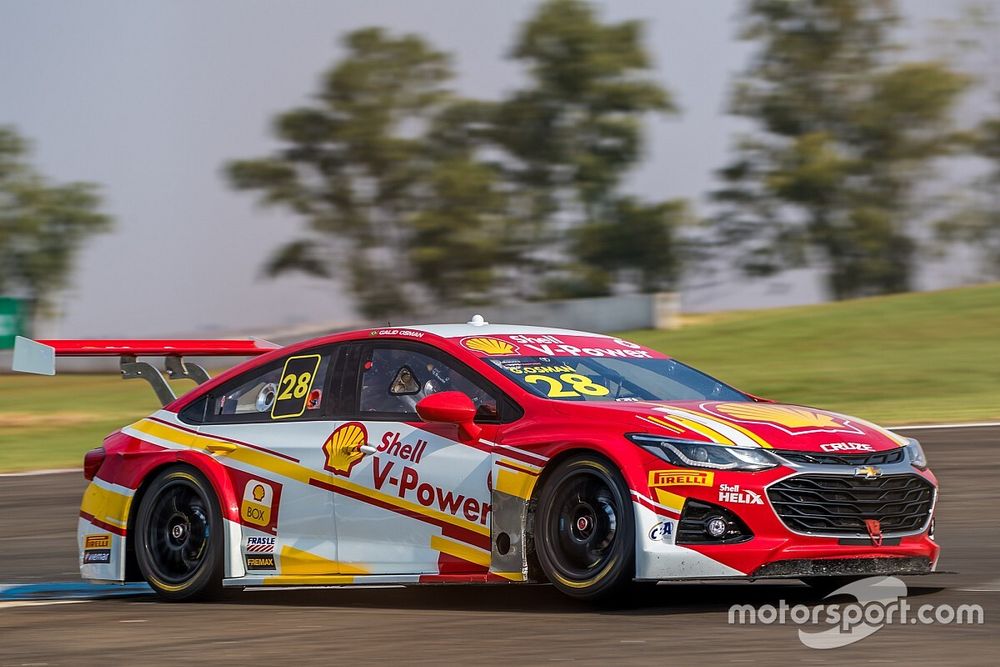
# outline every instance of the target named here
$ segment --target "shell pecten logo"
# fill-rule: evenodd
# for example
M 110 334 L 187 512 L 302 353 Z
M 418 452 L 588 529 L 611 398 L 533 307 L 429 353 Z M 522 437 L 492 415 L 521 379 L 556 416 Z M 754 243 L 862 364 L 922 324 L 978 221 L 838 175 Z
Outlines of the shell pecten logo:
M 245 486 L 241 506 L 241 517 L 245 523 L 266 527 L 271 523 L 273 498 L 273 490 L 271 486 L 259 480 L 250 479 Z
M 494 356 L 501 356 L 517 354 L 518 348 L 511 343 L 497 338 L 487 337 L 471 337 L 462 339 L 461 345 L 470 350 L 481 352 L 487 355 Z
M 836 429 L 844 427 L 834 416 L 805 408 L 761 404 L 725 403 L 714 407 L 718 412 L 734 419 L 744 421 L 768 423 L 791 428 L 831 428 Z
M 349 422 L 336 428 L 323 445 L 323 450 L 326 455 L 325 469 L 342 476 L 349 476 L 354 466 L 365 456 L 359 448 L 367 442 L 368 436 L 366 429 L 362 424 L 355 422 Z

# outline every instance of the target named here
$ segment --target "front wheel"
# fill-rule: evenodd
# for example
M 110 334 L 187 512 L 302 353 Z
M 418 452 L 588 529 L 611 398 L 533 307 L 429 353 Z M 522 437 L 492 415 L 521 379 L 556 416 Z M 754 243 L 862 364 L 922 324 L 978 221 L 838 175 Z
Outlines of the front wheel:
M 541 490 L 535 521 L 535 542 L 539 562 L 548 579 L 562 592 L 575 598 L 591 600 L 617 599 L 628 590 L 634 575 L 635 547 L 635 522 L 628 488 L 620 474 L 608 461 L 597 455 L 583 454 L 571 458 L 559 464 Z
M 220 508 L 212 487 L 202 474 L 187 466 L 173 466 L 162 471 L 154 478 L 142 499 L 136 519 L 135 550 L 139 567 L 145 579 L 162 598 L 173 601 L 215 598 L 221 594 L 222 584 L 224 538 Z

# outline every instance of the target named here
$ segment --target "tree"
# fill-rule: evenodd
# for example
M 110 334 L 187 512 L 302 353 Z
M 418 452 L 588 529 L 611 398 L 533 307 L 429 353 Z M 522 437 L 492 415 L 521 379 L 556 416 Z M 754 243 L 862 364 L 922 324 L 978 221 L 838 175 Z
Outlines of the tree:
M 741 37 L 758 43 L 758 50 L 732 90 L 731 111 L 756 123 L 759 132 L 740 139 L 734 160 L 719 173 L 725 184 L 714 196 L 723 207 L 715 220 L 721 246 L 749 274 L 766 274 L 806 264 L 822 267 L 834 298 L 909 290 L 915 265 L 914 225 L 920 222 L 920 192 L 936 159 L 949 154 L 958 144 L 950 122 L 953 107 L 969 80 L 940 61 L 901 62 L 890 35 L 900 20 L 890 0 L 750 0 L 743 15 Z
M 481 304 L 503 295 L 509 287 L 509 278 L 502 275 L 506 269 L 515 274 L 520 257 L 512 240 L 517 235 L 517 225 L 509 210 L 509 197 L 501 184 L 502 174 L 497 164 L 483 160 L 479 155 L 489 146 L 488 135 L 494 109 L 491 103 L 459 100 L 446 107 L 434 120 L 426 139 L 425 150 L 431 163 L 425 176 L 426 184 L 422 203 L 412 220 L 408 256 L 417 278 L 438 304 Z
M 449 58 L 414 35 L 394 37 L 375 27 L 349 33 L 344 40 L 348 56 L 327 72 L 313 104 L 280 114 L 273 127 L 284 148 L 270 158 L 230 162 L 227 169 L 231 183 L 238 189 L 260 191 L 260 202 L 285 208 L 307 219 L 306 235 L 280 248 L 265 267 L 269 276 L 291 271 L 345 279 L 360 311 L 373 319 L 410 312 L 431 296 L 454 302 L 488 289 L 498 254 L 497 229 L 503 226 L 503 203 L 491 169 L 477 160 L 474 136 L 463 133 L 482 115 L 475 105 L 455 98 L 445 87 L 452 77 Z
M 967 136 L 967 143 L 973 154 L 981 160 L 983 169 L 960 199 L 954 214 L 942 220 L 938 226 L 938 238 L 947 242 L 961 242 L 972 248 L 982 262 L 975 267 L 976 275 L 985 280 L 1000 279 L 1000 71 L 997 66 L 1000 54 L 994 46 L 1000 19 L 995 8 L 987 4 L 970 3 L 957 20 L 941 23 L 944 42 L 951 50 L 950 58 L 962 63 L 967 71 L 977 72 L 977 80 L 986 96 L 994 96 L 994 102 L 987 114 Z
M 291 211 L 306 220 L 305 235 L 279 248 L 264 268 L 269 276 L 291 271 L 344 279 L 362 313 L 374 319 L 417 311 L 427 304 L 472 304 L 515 295 L 528 298 L 565 293 L 606 293 L 616 281 L 662 286 L 676 277 L 674 231 L 680 209 L 677 203 L 647 204 L 623 197 L 617 190 L 624 175 L 641 157 L 643 114 L 674 110 L 667 92 L 651 78 L 638 23 L 601 24 L 588 4 L 577 0 L 549 0 L 524 27 L 511 56 L 529 68 L 530 86 L 499 102 L 460 99 L 448 89 L 452 76 L 449 58 L 414 35 L 395 37 L 376 27 L 355 31 L 344 38 L 347 55 L 326 74 L 313 104 L 280 114 L 273 125 L 283 147 L 270 157 L 230 162 L 226 172 L 234 188 L 259 192 L 259 202 Z M 613 234 L 614 253 L 596 252 L 592 244 Z M 651 247 L 673 255 L 648 259 Z M 632 222 L 656 237 L 646 238 L 631 228 Z M 631 252 L 644 258 L 638 263 L 623 260 Z
M 667 90 L 651 76 L 651 62 L 642 44 L 641 24 L 636 21 L 602 24 L 590 4 L 577 0 L 547 0 L 522 28 L 510 55 L 528 70 L 529 85 L 501 102 L 496 113 L 495 138 L 508 157 L 504 171 L 512 186 L 515 209 L 522 221 L 520 243 L 529 281 L 521 289 L 523 296 L 538 296 L 548 291 L 557 295 L 607 293 L 622 259 L 632 252 L 644 254 L 648 239 L 628 229 L 644 205 L 622 197 L 618 190 L 623 177 L 641 158 L 643 145 L 642 122 L 647 113 L 669 113 L 677 111 Z M 645 220 L 657 217 L 656 235 L 672 235 L 676 203 L 648 205 Z M 642 271 L 640 281 L 644 287 L 669 283 L 674 271 Z M 608 254 L 594 247 L 606 241 L 621 249 Z M 659 257 L 664 266 L 673 266 L 675 255 Z M 660 250 L 671 251 L 674 242 L 658 243 Z
M 28 163 L 29 146 L 12 128 L 0 127 L 0 293 L 24 297 L 39 313 L 51 308 L 53 295 L 68 285 L 77 254 L 87 239 L 96 234 L 110 230 L 113 221 L 100 211 L 100 199 L 95 184 L 76 182 L 60 185 L 51 184 Z
M 988 162 L 989 166 L 986 174 L 975 183 L 970 201 L 954 215 L 940 222 L 937 230 L 941 239 L 951 242 L 962 242 L 973 248 L 982 260 L 982 274 L 988 279 L 1000 279 L 1000 116 L 983 120 L 972 138 L 971 144 L 976 154 Z

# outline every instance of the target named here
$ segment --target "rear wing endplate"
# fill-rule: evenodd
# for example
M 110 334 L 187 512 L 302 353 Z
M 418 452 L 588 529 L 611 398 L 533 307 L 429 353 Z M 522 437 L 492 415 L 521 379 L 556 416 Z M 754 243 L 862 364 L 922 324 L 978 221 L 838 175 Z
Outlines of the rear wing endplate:
M 137 357 L 164 357 L 164 369 L 170 379 L 189 379 L 200 385 L 210 377 L 203 367 L 183 360 L 184 356 L 212 357 L 235 356 L 241 357 L 256 356 L 280 349 L 280 345 L 257 339 L 241 340 L 34 340 L 18 336 L 15 340 L 12 371 L 44 375 L 55 375 L 55 357 L 119 357 L 122 379 L 142 378 L 149 381 L 163 406 L 177 398 L 160 371 L 148 362 L 137 361 Z

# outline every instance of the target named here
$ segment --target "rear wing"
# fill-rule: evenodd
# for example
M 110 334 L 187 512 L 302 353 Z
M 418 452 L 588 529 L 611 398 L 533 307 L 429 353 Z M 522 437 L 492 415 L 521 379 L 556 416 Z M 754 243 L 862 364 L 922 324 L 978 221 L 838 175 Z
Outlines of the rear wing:
M 177 398 L 162 374 L 150 363 L 137 361 L 137 357 L 163 357 L 165 371 L 170 379 L 189 379 L 199 384 L 211 379 L 204 367 L 184 361 L 184 357 L 258 356 L 279 349 L 279 345 L 258 339 L 244 340 L 112 340 L 34 340 L 18 336 L 15 340 L 12 371 L 45 375 L 55 375 L 55 357 L 119 357 L 122 379 L 142 378 L 149 381 L 163 406 Z

